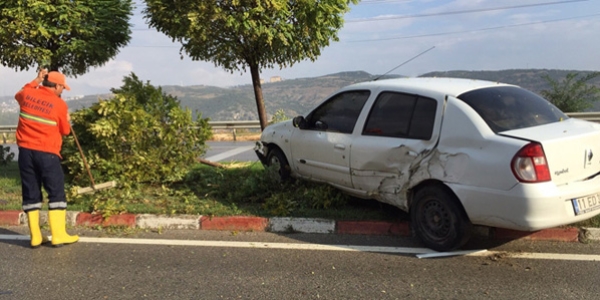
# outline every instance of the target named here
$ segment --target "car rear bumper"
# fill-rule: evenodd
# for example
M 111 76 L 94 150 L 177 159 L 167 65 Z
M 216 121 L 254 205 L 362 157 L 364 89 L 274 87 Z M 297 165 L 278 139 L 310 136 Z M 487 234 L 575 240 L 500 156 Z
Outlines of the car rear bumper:
M 600 175 L 594 179 L 556 187 L 552 182 L 533 184 L 524 184 L 520 183 L 508 191 L 496 190 L 449 184 L 451 188 L 461 201 L 466 212 L 473 224 L 504 228 L 527 231 L 533 231 L 580 222 L 600 214 L 600 209 L 576 215 L 572 199 L 595 195 L 600 199 Z

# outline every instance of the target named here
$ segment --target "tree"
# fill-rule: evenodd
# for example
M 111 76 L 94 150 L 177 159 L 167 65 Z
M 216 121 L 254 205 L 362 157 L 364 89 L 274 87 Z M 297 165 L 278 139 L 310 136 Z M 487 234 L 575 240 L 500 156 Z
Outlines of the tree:
M 589 84 L 588 82 L 596 77 L 600 76 L 600 72 L 593 72 L 583 75 L 576 72 L 574 73 L 568 73 L 565 78 L 560 81 L 552 79 L 548 74 L 541 77 L 550 85 L 550 90 L 542 90 L 540 94 L 564 112 L 581 112 L 586 110 L 593 106 L 593 102 L 598 101 L 600 96 L 600 88 L 597 86 Z
M 101 66 L 117 54 L 119 48 L 126 45 L 130 40 L 131 31 L 128 22 L 133 9 L 131 0 L 85 0 L 22 1 L 18 0 L 0 0 L 0 62 L 5 66 L 21 71 L 40 66 L 47 67 L 51 70 L 61 70 L 65 75 L 74 76 L 85 74 L 90 67 Z
M 356 4 L 360 0 L 304 0 L 300 1 L 278 0 L 219 0 L 213 1 L 195 0 L 146 0 L 147 7 L 143 11 L 151 26 L 182 44 L 180 52 L 184 52 L 194 60 L 207 60 L 231 72 L 237 71 L 246 72 L 246 67 L 250 69 L 258 113 L 262 130 L 267 126 L 267 121 L 260 80 L 260 70 L 278 65 L 282 68 L 287 67 L 306 59 L 313 61 L 320 55 L 321 48 L 328 46 L 331 40 L 338 41 L 337 33 L 344 23 L 343 16 L 349 9 L 350 2 Z
M 95 181 L 117 180 L 122 185 L 131 186 L 141 183 L 162 183 L 180 181 L 189 172 L 189 167 L 197 163 L 197 159 L 205 153 L 206 147 L 205 142 L 212 134 L 208 121 L 200 116 L 194 121 L 190 109 L 182 109 L 177 98 L 166 94 L 162 90 L 140 80 L 134 73 L 123 79 L 124 85 L 120 88 L 111 90 L 115 97 L 105 100 L 101 100 L 90 107 L 71 113 L 72 128 L 76 133 L 82 149 L 92 171 Z M 63 164 L 67 170 L 68 182 L 82 186 L 89 185 L 89 180 L 73 138 L 66 138 L 62 152 L 64 159 Z

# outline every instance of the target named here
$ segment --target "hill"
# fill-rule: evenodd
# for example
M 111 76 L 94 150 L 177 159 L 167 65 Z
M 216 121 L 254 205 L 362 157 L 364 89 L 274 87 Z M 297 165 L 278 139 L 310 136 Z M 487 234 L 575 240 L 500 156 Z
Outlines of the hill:
M 317 77 L 293 79 L 270 83 L 266 83 L 262 85 L 264 101 L 268 115 L 272 116 L 277 110 L 282 109 L 286 115 L 291 117 L 304 113 L 341 87 L 358 82 L 372 80 L 378 76 L 362 71 L 338 73 Z M 182 106 L 213 120 L 258 120 L 257 112 L 252 85 L 247 85 L 225 88 L 210 86 L 200 85 L 196 86 L 162 86 L 163 91 L 178 98 Z M 549 87 L 541 77 L 546 74 L 557 80 L 565 78 L 568 73 L 576 72 L 583 74 L 592 73 L 588 71 L 533 69 L 512 69 L 496 71 L 462 71 L 464 70 L 425 73 L 419 77 L 447 77 L 468 78 L 495 81 L 518 85 L 537 93 Z M 70 108 L 74 110 L 89 106 L 101 99 L 109 98 L 110 94 L 106 95 L 89 95 L 79 99 L 68 101 Z M 0 125 L 6 120 L 14 120 L 0 112 Z M 0 105 L 4 101 L 15 102 L 9 97 L 0 98 Z M 600 77 L 591 83 L 600 86 Z M 600 103 L 597 104 L 593 111 L 600 111 Z M 385 77 L 402 77 L 399 75 L 391 75 Z
M 262 87 L 266 111 L 270 116 L 281 108 L 287 116 L 294 116 L 305 113 L 340 88 L 347 85 L 359 82 L 372 80 L 378 76 L 361 71 L 337 73 L 318 77 L 294 79 L 271 83 L 264 83 Z M 257 120 L 258 118 L 252 85 L 245 85 L 231 88 L 220 88 L 204 86 L 191 86 L 187 87 L 171 86 L 164 86 L 163 90 L 178 97 L 182 105 L 196 111 L 200 111 L 204 117 L 208 117 L 212 120 Z M 565 78 L 568 73 L 577 72 L 584 74 L 591 73 L 587 71 L 531 69 L 516 69 L 512 70 L 490 71 L 461 71 L 433 72 L 421 75 L 420 77 L 450 77 L 478 79 L 502 82 L 518 85 L 537 93 L 550 87 L 541 77 L 546 74 L 557 80 Z M 600 77 L 592 83 L 600 86 Z M 393 75 L 387 77 L 400 77 L 400 75 Z

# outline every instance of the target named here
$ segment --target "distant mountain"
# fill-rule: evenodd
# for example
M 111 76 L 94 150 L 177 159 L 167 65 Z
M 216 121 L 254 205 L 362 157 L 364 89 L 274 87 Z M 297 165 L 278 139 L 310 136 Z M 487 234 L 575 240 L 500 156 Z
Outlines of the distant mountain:
M 281 109 L 290 117 L 305 113 L 341 87 L 358 82 L 373 80 L 379 76 L 362 71 L 338 73 L 317 77 L 293 79 L 270 83 L 262 84 L 264 101 L 268 115 L 272 116 L 277 110 Z M 163 91 L 178 98 L 182 106 L 213 120 L 257 120 L 258 117 L 252 84 L 226 88 L 198 85 L 200 86 L 162 86 Z M 468 78 L 495 81 L 518 85 L 537 93 L 549 87 L 541 77 L 546 74 L 555 79 L 565 78 L 568 73 L 575 72 L 583 74 L 592 73 L 588 71 L 565 70 L 528 69 L 514 69 L 497 71 L 457 71 L 433 72 L 421 75 L 420 77 L 447 77 Z M 106 99 L 112 96 L 108 95 L 89 95 L 82 98 L 68 101 L 69 107 L 74 110 L 89 106 L 101 99 Z M 0 105 L 3 101 L 13 103 L 12 97 L 4 97 L 0 99 Z M 8 118 L 0 113 L 0 126 Z M 600 77 L 591 83 L 600 86 Z M 399 75 L 389 75 L 384 77 L 403 77 Z M 599 107 L 594 111 L 600 111 L 600 103 L 596 103 Z

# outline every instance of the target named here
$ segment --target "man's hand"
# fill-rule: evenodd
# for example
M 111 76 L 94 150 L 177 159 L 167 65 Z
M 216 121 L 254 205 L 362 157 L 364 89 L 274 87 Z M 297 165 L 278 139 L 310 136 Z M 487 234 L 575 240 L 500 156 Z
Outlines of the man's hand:
M 38 71 L 38 75 L 35 79 L 35 81 L 39 84 L 43 82 L 44 78 L 48 73 L 48 70 L 44 68 L 43 68 Z

